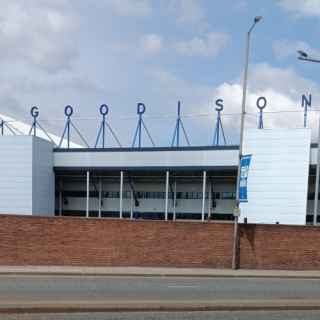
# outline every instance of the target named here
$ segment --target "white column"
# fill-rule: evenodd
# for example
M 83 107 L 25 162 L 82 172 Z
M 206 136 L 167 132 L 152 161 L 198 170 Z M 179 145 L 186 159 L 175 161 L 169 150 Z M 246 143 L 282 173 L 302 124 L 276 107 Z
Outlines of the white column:
M 175 179 L 174 186 L 174 190 L 173 205 L 173 220 L 176 220 L 176 198 L 177 184 Z
M 89 193 L 90 189 L 89 191 L 90 185 L 90 173 L 91 172 L 87 171 L 86 178 L 86 216 L 88 219 L 89 215 Z
M 133 192 L 131 189 L 130 196 L 131 194 L 131 198 L 130 201 L 131 199 L 130 206 L 130 219 L 133 219 L 133 215 L 134 201 Z
M 98 198 L 99 204 L 98 209 L 99 215 L 98 215 L 100 219 L 101 217 L 101 210 L 102 194 L 102 181 L 100 177 L 99 184 L 99 200 Z
M 167 222 L 168 218 L 168 202 L 169 186 L 169 171 L 166 171 L 166 179 L 165 196 L 165 219 Z
M 209 182 L 209 186 L 208 190 L 209 194 L 208 197 L 208 221 L 211 213 L 212 201 L 212 184 L 213 183 Z
M 121 220 L 123 216 L 123 171 L 121 171 L 120 174 L 120 203 L 119 216 Z
M 206 173 L 208 172 L 204 171 L 203 172 L 203 182 L 202 199 L 202 204 L 201 219 L 202 221 L 206 220 L 204 219 L 205 215 L 205 201 L 206 185 Z

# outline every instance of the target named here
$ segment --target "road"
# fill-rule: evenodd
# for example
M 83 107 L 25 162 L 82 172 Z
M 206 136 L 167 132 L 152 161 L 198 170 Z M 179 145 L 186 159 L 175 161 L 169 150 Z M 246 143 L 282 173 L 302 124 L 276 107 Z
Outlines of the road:
M 90 301 L 116 301 L 120 302 L 133 301 L 139 301 L 143 302 L 150 301 L 191 301 L 195 302 L 220 300 L 240 300 L 271 299 L 275 300 L 284 299 L 320 299 L 320 279 L 284 279 L 256 278 L 202 278 L 160 277 L 119 277 L 97 276 L 0 276 L 0 301 L 38 301 L 49 301 L 62 302 L 67 300 Z
M 240 312 L 236 311 L 234 312 L 181 312 L 169 313 L 165 312 L 153 313 L 108 313 L 99 313 L 67 314 L 34 314 L 30 315 L 26 314 L 20 315 L 2 315 L 1 320 L 89 320 L 87 319 L 94 320 L 316 320 L 320 319 L 320 311 L 288 311 L 266 312 L 262 311 L 248 312 Z

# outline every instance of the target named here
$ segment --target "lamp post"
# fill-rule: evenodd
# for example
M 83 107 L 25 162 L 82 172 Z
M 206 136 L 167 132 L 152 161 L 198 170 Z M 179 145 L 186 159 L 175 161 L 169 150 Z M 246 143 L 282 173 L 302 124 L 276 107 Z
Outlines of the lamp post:
M 315 186 L 314 207 L 314 211 L 313 224 L 315 225 L 317 224 L 318 206 L 319 183 L 320 173 L 320 118 L 319 116 L 319 120 L 318 147 L 317 155 L 316 176 Z M 318 59 L 311 57 L 305 52 L 301 50 L 297 50 L 298 55 L 299 53 L 298 59 L 304 61 L 316 63 L 320 63 L 320 59 Z
M 244 128 L 244 124 L 246 109 L 247 80 L 248 76 L 249 57 L 250 49 L 250 37 L 253 30 L 257 23 L 262 20 L 262 16 L 255 16 L 254 20 L 252 25 L 248 31 L 246 37 L 246 44 L 245 61 L 243 79 L 242 107 L 241 115 L 240 132 L 239 156 L 238 163 L 238 168 L 236 186 L 236 205 L 234 211 L 234 228 L 233 245 L 232 268 L 237 270 L 237 263 L 238 241 L 238 221 L 240 213 L 239 189 L 240 175 L 240 163 L 242 155 L 243 144 Z
M 320 63 L 320 59 L 312 58 L 314 57 L 309 57 L 309 56 L 306 52 L 301 50 L 297 50 L 298 55 L 299 53 L 298 59 L 304 61 L 319 63 Z

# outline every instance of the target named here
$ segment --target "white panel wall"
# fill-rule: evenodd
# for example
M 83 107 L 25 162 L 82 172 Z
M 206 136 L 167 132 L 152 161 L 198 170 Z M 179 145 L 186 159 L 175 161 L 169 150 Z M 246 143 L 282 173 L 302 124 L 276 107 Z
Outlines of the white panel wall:
M 31 137 L 19 136 L 0 136 L 0 148 L 1 152 L 0 157 L 0 213 L 5 214 L 32 214 L 32 141 Z
M 54 185 L 52 144 L 44 140 L 30 136 L 2 136 L 0 139 L 0 148 L 1 152 L 0 159 L 0 214 L 50 215 L 54 215 Z
M 241 203 L 241 220 L 247 217 L 249 223 L 273 223 L 305 225 L 308 185 L 311 132 L 309 129 L 278 129 L 268 130 L 250 129 L 245 132 L 244 139 L 244 154 L 252 154 L 252 159 L 248 179 L 248 203 Z
M 32 182 L 33 190 L 33 207 L 32 211 L 33 215 L 54 215 L 55 205 L 55 180 L 53 168 L 53 147 L 52 143 L 42 139 L 38 138 L 33 138 L 33 169 Z
M 189 150 L 187 151 L 133 151 L 127 152 L 123 151 L 107 152 L 96 152 L 92 151 L 80 152 L 54 152 L 54 167 L 113 167 L 117 168 L 122 167 L 171 167 L 182 166 L 186 167 L 217 166 L 236 166 L 238 159 L 238 150 Z

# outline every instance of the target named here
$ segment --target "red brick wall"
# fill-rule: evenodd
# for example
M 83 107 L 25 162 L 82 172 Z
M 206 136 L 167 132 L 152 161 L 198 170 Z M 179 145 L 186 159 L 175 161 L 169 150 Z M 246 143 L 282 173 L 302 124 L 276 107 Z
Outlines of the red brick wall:
M 152 221 L 138 221 L 74 218 L 44 218 L 20 216 L 0 216 L 0 265 L 76 265 L 99 266 L 165 266 L 226 268 L 231 265 L 232 231 L 232 226 L 228 224 Z
M 302 226 L 264 225 L 241 225 L 240 246 L 240 268 L 263 269 L 276 269 L 299 270 L 320 270 L 320 227 Z
M 68 265 L 101 266 L 157 266 L 231 268 L 233 224 L 220 223 L 146 221 L 139 221 L 74 218 L 45 218 L 21 216 L 6 216 L 0 215 L 0 265 Z M 269 225 L 240 225 L 240 267 L 258 269 L 320 269 L 320 228 L 312 227 Z

